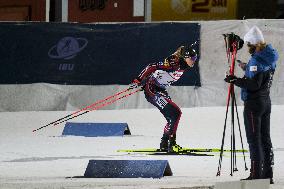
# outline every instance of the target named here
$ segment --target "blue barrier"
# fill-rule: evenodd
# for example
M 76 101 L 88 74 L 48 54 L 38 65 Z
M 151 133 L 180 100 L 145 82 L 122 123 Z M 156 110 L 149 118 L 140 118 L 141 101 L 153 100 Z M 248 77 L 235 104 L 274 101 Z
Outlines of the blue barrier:
M 127 123 L 83 123 L 67 122 L 65 125 L 62 135 L 68 135 L 81 136 L 90 137 L 109 136 L 116 136 L 131 135 L 129 128 Z
M 172 176 L 172 172 L 167 160 L 89 160 L 89 162 L 85 172 L 84 177 L 91 178 L 160 178 L 164 176 Z

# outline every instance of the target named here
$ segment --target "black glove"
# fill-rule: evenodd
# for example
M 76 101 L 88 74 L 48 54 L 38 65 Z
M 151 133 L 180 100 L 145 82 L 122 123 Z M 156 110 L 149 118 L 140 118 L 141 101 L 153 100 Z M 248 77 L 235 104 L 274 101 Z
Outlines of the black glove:
M 235 83 L 235 82 L 238 78 L 236 76 L 232 75 L 227 75 L 225 79 L 223 80 L 226 82 L 231 83 Z

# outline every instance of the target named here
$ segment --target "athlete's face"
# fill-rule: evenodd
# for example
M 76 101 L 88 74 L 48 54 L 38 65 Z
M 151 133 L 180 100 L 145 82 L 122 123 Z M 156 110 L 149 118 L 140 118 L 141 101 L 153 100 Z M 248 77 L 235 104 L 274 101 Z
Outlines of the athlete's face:
M 188 66 L 193 67 L 195 62 L 196 61 L 194 61 L 190 58 L 185 58 L 185 60 Z

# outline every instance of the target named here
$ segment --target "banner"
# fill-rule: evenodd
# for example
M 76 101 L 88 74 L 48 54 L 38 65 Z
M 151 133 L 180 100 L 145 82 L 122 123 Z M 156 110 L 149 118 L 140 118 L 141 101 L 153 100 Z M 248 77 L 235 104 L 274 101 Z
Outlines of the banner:
M 127 85 L 150 63 L 156 62 L 162 60 L 171 54 L 181 45 L 190 44 L 199 39 L 200 35 L 200 25 L 196 23 L 135 23 L 113 24 L 91 24 L 57 23 L 18 23 L 4 22 L 0 24 L 0 51 L 1 55 L 0 60 L 0 84 L 17 84 L 36 83 L 43 82 L 57 84 L 78 85 L 101 85 L 116 84 Z M 200 81 L 198 64 L 181 79 L 178 85 L 189 85 L 200 86 Z M 199 52 L 198 44 L 196 48 Z
M 230 19 L 236 19 L 237 0 L 152 0 L 152 13 L 151 17 L 152 21 L 176 21 L 197 20 L 207 20 Z

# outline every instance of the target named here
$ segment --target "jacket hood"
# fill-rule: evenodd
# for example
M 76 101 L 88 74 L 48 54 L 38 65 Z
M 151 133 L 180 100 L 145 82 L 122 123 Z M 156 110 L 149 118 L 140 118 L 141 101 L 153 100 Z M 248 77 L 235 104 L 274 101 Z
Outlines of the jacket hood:
M 276 65 L 276 61 L 277 61 L 279 57 L 278 52 L 274 49 L 272 48 L 271 44 L 268 44 L 262 51 L 258 52 L 257 52 L 252 56 L 255 58 L 259 60 L 260 59 L 263 65 L 271 67 L 273 69 L 275 69 Z

